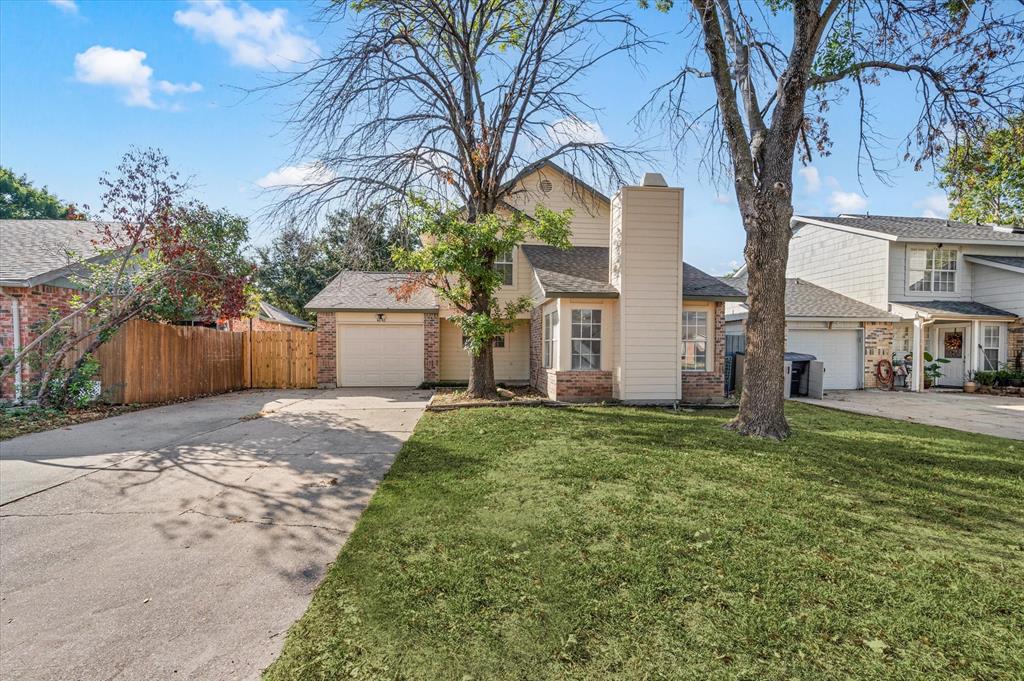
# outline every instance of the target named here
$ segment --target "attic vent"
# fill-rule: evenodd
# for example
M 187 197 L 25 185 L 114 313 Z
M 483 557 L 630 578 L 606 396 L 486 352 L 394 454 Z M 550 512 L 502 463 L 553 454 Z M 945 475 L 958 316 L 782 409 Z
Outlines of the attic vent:
M 546 178 L 542 178 L 539 183 L 539 187 L 542 192 L 546 194 L 550 192 L 553 188 L 553 184 L 550 180 Z

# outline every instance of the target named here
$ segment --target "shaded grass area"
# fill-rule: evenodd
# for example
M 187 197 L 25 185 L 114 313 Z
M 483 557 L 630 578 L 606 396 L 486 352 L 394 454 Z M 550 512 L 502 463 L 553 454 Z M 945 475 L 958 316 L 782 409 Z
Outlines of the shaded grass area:
M 1024 674 L 1024 444 L 1013 441 L 793 404 L 787 408 L 796 435 L 784 443 L 753 441 L 720 429 L 728 415 L 720 412 L 673 413 L 625 408 L 479 409 L 426 415 L 402 451 L 266 677 L 270 679 L 802 679 L 1021 678 Z

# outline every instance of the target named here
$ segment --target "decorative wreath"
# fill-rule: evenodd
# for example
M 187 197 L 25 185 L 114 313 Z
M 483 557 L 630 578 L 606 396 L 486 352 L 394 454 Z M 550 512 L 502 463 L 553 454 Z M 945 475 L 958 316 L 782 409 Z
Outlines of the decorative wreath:
M 963 343 L 963 339 L 961 335 L 957 334 L 950 334 L 945 336 L 945 347 L 947 351 L 957 351 L 962 349 Z

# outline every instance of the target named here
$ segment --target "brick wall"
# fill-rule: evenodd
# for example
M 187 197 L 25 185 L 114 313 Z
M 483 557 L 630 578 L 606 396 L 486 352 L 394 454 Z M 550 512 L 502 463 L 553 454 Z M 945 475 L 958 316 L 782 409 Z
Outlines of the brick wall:
M 334 312 L 317 312 L 317 383 L 320 388 L 332 388 L 337 386 L 337 371 L 336 354 L 337 350 L 336 337 L 336 321 Z
M 424 381 L 429 382 L 440 380 L 440 337 L 439 316 L 437 312 L 429 312 L 424 314 L 423 328 L 424 350 Z
M 37 322 L 46 318 L 53 309 L 59 310 L 62 315 L 70 312 L 70 299 L 79 292 L 73 289 L 42 285 L 30 288 L 16 287 L 3 287 L 0 291 L 0 353 L 13 350 L 14 340 L 13 297 L 18 300 L 20 324 L 21 348 L 28 344 L 35 336 L 30 329 Z M 5 377 L 0 388 L 0 397 L 9 399 L 14 397 L 14 375 Z M 32 376 L 28 367 L 23 364 L 22 369 L 23 380 L 31 380 Z
M 1008 346 L 1007 361 L 1012 365 L 1016 360 L 1018 353 L 1024 355 L 1024 318 L 1020 318 L 1009 325 L 1008 334 Z M 1024 362 L 1024 356 L 1022 356 L 1022 362 Z
M 894 322 L 864 322 L 863 327 L 864 349 L 864 367 L 863 388 L 874 388 L 878 387 L 876 372 L 877 363 L 882 359 L 891 360 L 895 330 Z
M 560 401 L 594 401 L 612 399 L 612 371 L 546 371 L 549 385 L 553 382 L 553 395 L 550 386 L 548 396 Z
M 530 386 L 542 393 L 547 394 L 547 372 L 542 368 L 543 321 L 540 307 L 536 307 L 531 310 L 530 327 L 529 360 Z
M 713 370 L 708 372 L 683 371 L 681 375 L 681 386 L 682 402 L 693 404 L 711 403 L 724 401 L 725 397 L 725 304 L 721 302 L 715 302 L 714 321 Z

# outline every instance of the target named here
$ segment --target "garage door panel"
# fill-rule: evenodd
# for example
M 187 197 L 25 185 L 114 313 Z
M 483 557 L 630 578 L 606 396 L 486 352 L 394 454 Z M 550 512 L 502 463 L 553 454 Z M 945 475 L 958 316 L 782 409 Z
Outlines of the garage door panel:
M 824 389 L 857 389 L 861 387 L 863 364 L 860 330 L 843 329 L 839 330 L 802 330 L 790 329 L 787 333 L 787 351 L 812 354 L 825 363 Z
M 352 324 L 338 326 L 339 385 L 355 387 L 399 386 L 417 386 L 423 381 L 423 325 L 377 324 Z

